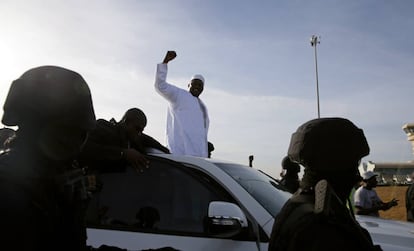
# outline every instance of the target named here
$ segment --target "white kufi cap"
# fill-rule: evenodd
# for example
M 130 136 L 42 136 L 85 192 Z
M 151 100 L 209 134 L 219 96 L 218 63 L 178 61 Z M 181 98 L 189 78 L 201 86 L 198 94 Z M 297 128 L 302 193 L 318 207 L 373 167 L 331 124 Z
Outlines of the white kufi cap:
M 362 180 L 367 180 L 373 177 L 378 176 L 377 174 L 371 171 L 368 171 L 364 173 L 360 176 L 364 179 Z
M 194 75 L 193 75 L 190 81 L 194 79 L 198 79 L 202 81 L 204 85 L 205 83 L 204 77 L 200 74 L 196 74 Z

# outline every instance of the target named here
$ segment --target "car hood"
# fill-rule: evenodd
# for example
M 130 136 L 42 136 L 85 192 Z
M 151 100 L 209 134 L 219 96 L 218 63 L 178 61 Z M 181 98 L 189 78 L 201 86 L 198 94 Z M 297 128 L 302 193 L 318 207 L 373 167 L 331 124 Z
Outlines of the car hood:
M 357 219 L 361 226 L 368 230 L 375 244 L 379 244 L 385 250 L 396 251 L 403 250 L 407 251 L 411 250 L 414 251 L 414 224 L 412 223 L 400 221 L 383 219 L 377 217 L 365 216 L 356 216 Z

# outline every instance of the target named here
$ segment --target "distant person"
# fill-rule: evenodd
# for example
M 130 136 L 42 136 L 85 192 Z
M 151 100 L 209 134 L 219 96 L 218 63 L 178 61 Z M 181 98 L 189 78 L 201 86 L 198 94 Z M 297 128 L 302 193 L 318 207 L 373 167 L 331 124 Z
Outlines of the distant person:
M 282 168 L 285 172 L 281 173 L 283 174 L 281 181 L 280 179 L 280 184 L 287 190 L 291 193 L 292 193 L 296 192 L 299 187 L 299 179 L 298 174 L 300 171 L 300 166 L 298 163 L 292 162 L 288 156 L 285 156 L 281 162 Z
M 147 123 L 147 119 L 143 111 L 137 108 L 131 108 L 124 115 L 120 122 L 116 122 L 113 118 L 109 121 L 102 119 L 97 119 L 96 128 L 91 132 L 80 156 L 80 161 L 82 165 L 86 165 L 90 168 L 95 170 L 99 169 L 102 171 L 110 171 L 123 170 L 128 164 L 140 171 L 144 170 L 148 165 L 147 161 L 144 155 L 147 148 L 152 148 L 157 149 L 165 153 L 169 153 L 168 149 L 160 144 L 157 140 L 143 133 Z
M 412 182 L 408 187 L 406 193 L 406 203 L 407 217 L 407 221 L 409 221 L 414 222 L 414 171 L 411 175 L 411 182 Z
M 317 251 L 382 250 L 379 246 L 374 245 L 368 232 L 358 224 L 350 210 L 346 207 L 346 201 L 358 175 L 358 166 L 360 159 L 369 154 L 369 147 L 362 130 L 356 127 L 351 121 L 341 118 L 321 118 L 309 121 L 300 126 L 291 138 L 288 155 L 291 160 L 305 167 L 304 174 L 300 184 L 300 188 L 285 204 L 275 219 L 269 244 L 269 251 Z
M 83 250 L 86 246 L 86 228 L 83 222 L 83 207 L 87 197 L 82 180 L 83 176 L 81 170 L 75 165 L 74 161 L 87 137 L 89 131 L 95 127 L 95 116 L 89 87 L 81 75 L 73 71 L 55 66 L 41 66 L 29 70 L 13 82 L 10 88 L 5 102 L 2 123 L 8 126 L 18 126 L 11 149 L 0 155 L 0 215 L 2 215 L 0 241 L 2 250 L 60 250 L 64 251 Z
M 215 149 L 214 144 L 210 142 L 208 142 L 208 158 L 211 158 L 212 153 Z
M 205 81 L 202 75 L 197 74 L 192 77 L 188 86 L 188 90 L 182 89 L 166 82 L 167 72 L 168 71 L 167 64 L 176 57 L 175 51 L 168 51 L 162 63 L 158 64 L 157 67 L 155 86 L 156 91 L 169 102 L 167 117 L 167 146 L 170 150 L 172 154 L 179 155 L 189 155 L 203 157 L 208 157 L 208 145 L 207 137 L 209 125 L 209 118 L 207 109 L 205 105 L 199 97 L 204 89 Z
M 390 202 L 384 203 L 380 198 L 374 189 L 377 185 L 377 180 L 376 178 L 378 175 L 371 171 L 367 171 L 361 175 L 362 179 L 362 185 L 355 191 L 354 198 L 354 205 L 356 210 L 356 214 L 361 215 L 367 215 L 372 216 L 379 217 L 379 209 L 384 211 L 388 210 L 393 207 L 398 205 L 398 201 L 396 199 L 392 199 Z

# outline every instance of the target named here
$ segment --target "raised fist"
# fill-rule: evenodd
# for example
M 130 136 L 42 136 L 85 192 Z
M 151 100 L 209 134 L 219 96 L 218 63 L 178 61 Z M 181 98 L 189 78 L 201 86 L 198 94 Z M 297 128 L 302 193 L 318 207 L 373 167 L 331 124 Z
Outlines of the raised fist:
M 174 59 L 177 55 L 175 51 L 167 51 L 167 53 L 163 61 L 163 63 L 167 64 L 170 61 Z

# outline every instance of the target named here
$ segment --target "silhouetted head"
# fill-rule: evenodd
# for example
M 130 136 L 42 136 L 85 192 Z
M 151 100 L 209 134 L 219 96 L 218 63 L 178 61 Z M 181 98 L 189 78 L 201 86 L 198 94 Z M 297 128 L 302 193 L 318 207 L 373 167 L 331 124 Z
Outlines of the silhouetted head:
M 121 120 L 121 123 L 125 126 L 128 136 L 132 137 L 141 134 L 146 126 L 147 122 L 147 120 L 146 116 L 143 111 L 137 108 L 131 108 L 126 112 Z
M 24 137 L 26 141 L 35 140 L 47 157 L 58 160 L 69 158 L 78 152 L 86 139 L 87 133 L 94 128 L 96 123 L 90 90 L 82 76 L 75 72 L 67 69 L 55 66 L 42 66 L 28 70 L 19 78 L 12 83 L 4 105 L 4 112 L 2 120 L 3 124 L 10 126 L 19 126 L 18 137 Z
M 371 188 L 376 187 L 378 183 L 377 178 L 378 174 L 375 173 L 371 171 L 367 171 L 367 172 L 362 173 L 361 178 L 362 176 L 362 181 L 364 182 L 366 187 Z

